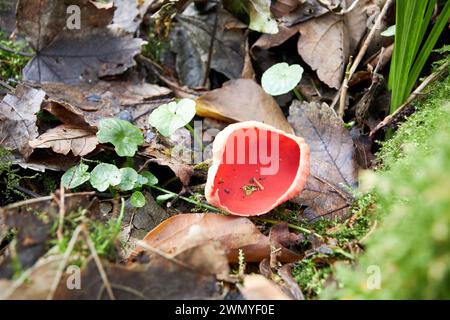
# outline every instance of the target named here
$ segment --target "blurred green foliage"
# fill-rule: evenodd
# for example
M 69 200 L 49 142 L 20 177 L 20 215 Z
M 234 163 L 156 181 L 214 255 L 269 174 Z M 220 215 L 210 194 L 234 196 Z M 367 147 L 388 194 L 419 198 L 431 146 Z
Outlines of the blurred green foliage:
M 7 80 L 20 80 L 22 75 L 22 70 L 30 58 L 7 51 L 0 48 L 0 79 Z M 0 30 L 0 46 L 11 49 L 12 51 L 19 52 L 25 50 L 26 44 L 21 41 L 14 41 L 7 39 Z
M 448 299 L 450 295 L 450 136 L 450 76 L 435 85 L 426 100 L 418 104 L 418 111 L 403 124 L 392 139 L 384 143 L 379 156 L 385 166 L 377 172 L 365 175 L 363 184 L 375 191 L 377 198 L 377 210 L 382 218 L 376 231 L 368 239 L 365 254 L 360 257 L 355 265 L 339 263 L 333 267 L 336 284 L 328 287 L 320 298 L 355 299 Z

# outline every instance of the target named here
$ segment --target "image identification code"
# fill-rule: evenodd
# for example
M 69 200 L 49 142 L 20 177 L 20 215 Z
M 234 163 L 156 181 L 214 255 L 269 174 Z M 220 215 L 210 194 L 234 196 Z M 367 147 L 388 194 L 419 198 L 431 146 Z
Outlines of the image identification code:
M 231 304 L 219 305 L 218 307 L 204 306 L 188 306 L 184 304 L 181 306 L 176 307 L 175 312 L 176 315 L 194 315 L 201 316 L 205 318 L 210 314 L 227 315 L 275 315 L 275 305 L 255 304 L 251 305 L 247 304 Z

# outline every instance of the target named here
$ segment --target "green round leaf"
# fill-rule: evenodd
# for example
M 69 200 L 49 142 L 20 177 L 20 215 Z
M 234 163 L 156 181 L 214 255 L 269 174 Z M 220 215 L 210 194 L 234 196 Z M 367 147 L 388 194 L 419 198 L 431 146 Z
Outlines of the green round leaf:
M 185 126 L 187 124 L 192 120 L 196 113 L 196 104 L 194 100 L 188 99 L 181 99 L 179 101 L 161 105 L 150 114 L 148 120 L 150 125 L 155 128 L 164 136 L 169 136 L 175 132 L 178 129 Z
M 132 190 L 135 186 L 135 184 L 138 179 L 138 173 L 132 168 L 121 168 L 120 171 L 119 169 L 120 173 L 121 180 L 118 186 L 119 189 L 123 191 L 128 191 Z
M 110 143 L 114 145 L 116 153 L 120 156 L 132 157 L 135 153 L 140 145 L 144 144 L 144 139 L 141 130 L 129 122 L 124 120 L 109 118 L 100 121 L 99 128 L 97 135 L 98 141 L 101 143 Z
M 300 65 L 296 64 L 290 66 L 286 63 L 279 63 L 274 65 L 265 71 L 262 77 L 261 82 L 263 88 L 265 92 L 269 94 L 274 96 L 281 95 L 287 93 L 295 88 L 300 81 L 302 77 L 304 69 Z
M 393 25 L 389 27 L 388 28 L 380 34 L 385 37 L 390 37 L 395 36 L 396 32 L 396 25 Z
M 146 171 L 144 171 L 140 174 L 147 179 L 147 182 L 144 184 L 150 185 L 154 185 L 158 184 L 158 178 L 151 173 L 152 172 Z
M 91 173 L 90 180 L 91 185 L 96 189 L 101 192 L 107 190 L 109 186 L 114 186 L 118 185 L 121 181 L 121 174 L 119 169 L 115 166 L 111 164 L 101 163 L 95 167 Z
M 89 167 L 85 164 L 81 163 L 77 166 L 72 167 L 65 172 L 61 179 L 61 184 L 62 182 L 63 186 L 70 189 L 75 188 L 79 186 L 84 183 L 90 179 L 90 175 L 88 171 Z
M 135 207 L 139 208 L 144 206 L 146 202 L 144 195 L 139 191 L 134 191 L 130 199 L 131 204 Z
M 148 179 L 145 177 L 139 174 L 138 175 L 138 176 L 134 186 L 134 188 L 138 188 L 148 183 Z

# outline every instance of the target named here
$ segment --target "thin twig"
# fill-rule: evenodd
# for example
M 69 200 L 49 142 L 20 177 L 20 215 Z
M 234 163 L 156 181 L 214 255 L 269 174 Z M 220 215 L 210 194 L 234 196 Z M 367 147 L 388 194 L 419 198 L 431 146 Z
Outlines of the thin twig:
M 437 71 L 428 76 L 421 84 L 395 112 L 388 116 L 383 119 L 370 133 L 370 137 L 374 136 L 376 132 L 383 128 L 392 124 L 399 115 L 403 113 L 406 108 L 415 100 L 417 96 L 423 95 L 423 91 L 428 85 L 432 83 L 440 77 L 445 70 L 450 66 L 450 61 L 444 64 L 440 67 L 439 67 Z
M 53 298 L 59 283 L 60 282 L 65 268 L 73 250 L 82 228 L 80 224 L 74 231 L 64 254 L 63 259 L 58 267 L 55 277 L 50 288 L 49 295 L 48 293 L 47 300 L 52 300 Z
M 292 224 L 288 223 L 288 227 L 292 229 L 297 230 L 299 231 L 307 234 L 311 234 L 317 237 L 322 239 L 323 237 L 320 235 L 311 230 Z M 271 219 L 262 218 L 258 217 L 252 217 L 251 220 L 254 220 L 275 225 L 284 222 Z
M 161 250 L 156 248 L 149 245 L 145 242 L 141 240 L 136 242 L 136 246 L 141 248 L 145 250 L 143 251 L 148 251 L 162 257 L 167 260 L 171 261 L 185 268 L 191 269 L 191 271 L 193 267 L 190 265 L 168 254 Z
M 97 252 L 95 248 L 95 246 L 91 239 L 88 231 L 84 225 L 83 224 L 82 231 L 86 242 L 88 246 L 93 258 L 98 270 L 109 297 L 111 301 L 112 300 L 116 300 L 112 288 L 110 284 L 107 276 L 100 259 Z
M 49 195 L 49 196 L 40 197 L 40 198 L 29 199 L 17 202 L 9 205 L 2 208 L 0 209 L 7 210 L 13 209 L 15 208 L 32 204 L 51 200 L 55 197 L 53 195 Z M 66 194 L 65 197 L 83 196 L 88 195 L 93 195 L 96 193 L 92 191 L 93 192 L 83 192 Z
M 4 87 L 5 88 L 10 91 L 14 91 L 14 87 L 11 86 L 5 82 L 4 82 L 0 80 L 0 85 Z
M 205 87 L 207 83 L 211 67 L 212 58 L 214 46 L 214 41 L 215 41 L 218 24 L 220 7 L 220 2 L 217 4 L 214 23 L 213 28 L 211 35 L 208 54 L 207 62 L 203 81 L 203 87 Z
M 17 55 L 28 57 L 33 57 L 34 55 L 35 54 L 20 51 L 16 51 L 12 49 L 0 44 L 0 50 Z
M 393 0 L 387 0 L 374 25 L 370 31 L 368 35 L 360 49 L 358 54 L 355 59 L 348 73 L 344 78 L 341 88 L 340 95 L 340 102 L 338 112 L 338 116 L 342 118 L 344 116 L 345 108 L 345 104 L 348 88 L 348 84 L 359 65 L 363 58 L 378 29 L 381 23 L 389 8 L 389 7 Z
M 62 183 L 60 185 L 60 190 L 59 209 L 59 222 L 57 232 L 57 237 L 60 242 L 63 240 L 63 230 L 65 214 L 65 189 Z

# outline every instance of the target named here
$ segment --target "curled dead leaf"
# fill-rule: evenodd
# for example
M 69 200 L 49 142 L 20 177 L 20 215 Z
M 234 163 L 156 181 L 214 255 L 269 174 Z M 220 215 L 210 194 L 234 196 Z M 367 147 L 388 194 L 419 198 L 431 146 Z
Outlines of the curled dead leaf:
M 243 284 L 237 286 L 247 301 L 248 300 L 293 300 L 289 296 L 284 293 L 274 282 L 268 279 L 261 275 L 256 274 L 252 275 L 246 275 L 244 278 Z
M 225 83 L 222 88 L 216 89 L 209 92 L 196 99 L 197 115 L 205 117 L 209 117 L 228 122 L 237 122 L 253 120 L 268 124 L 276 128 L 289 133 L 293 132 L 292 128 L 286 119 L 281 109 L 272 96 L 268 95 L 255 81 L 248 79 L 237 79 Z
M 173 255 L 198 245 L 206 242 L 217 241 L 221 244 L 226 251 L 229 262 L 238 262 L 239 251 L 240 249 L 244 252 L 245 262 L 258 262 L 270 256 L 271 249 L 269 238 L 262 234 L 254 224 L 249 219 L 241 217 L 224 216 L 215 214 L 181 214 L 172 217 L 166 220 L 146 235 L 143 240 L 148 246 L 153 247 Z M 291 262 L 296 261 L 301 258 L 301 255 L 281 247 L 279 260 L 285 262 Z M 137 253 L 143 249 L 138 248 L 135 253 Z
M 32 148 L 51 148 L 54 152 L 67 155 L 71 150 L 74 156 L 83 156 L 88 154 L 96 148 L 98 141 L 95 132 L 97 131 L 87 128 L 80 128 L 67 125 L 60 125 L 47 131 L 35 139 L 30 141 L 29 144 Z

